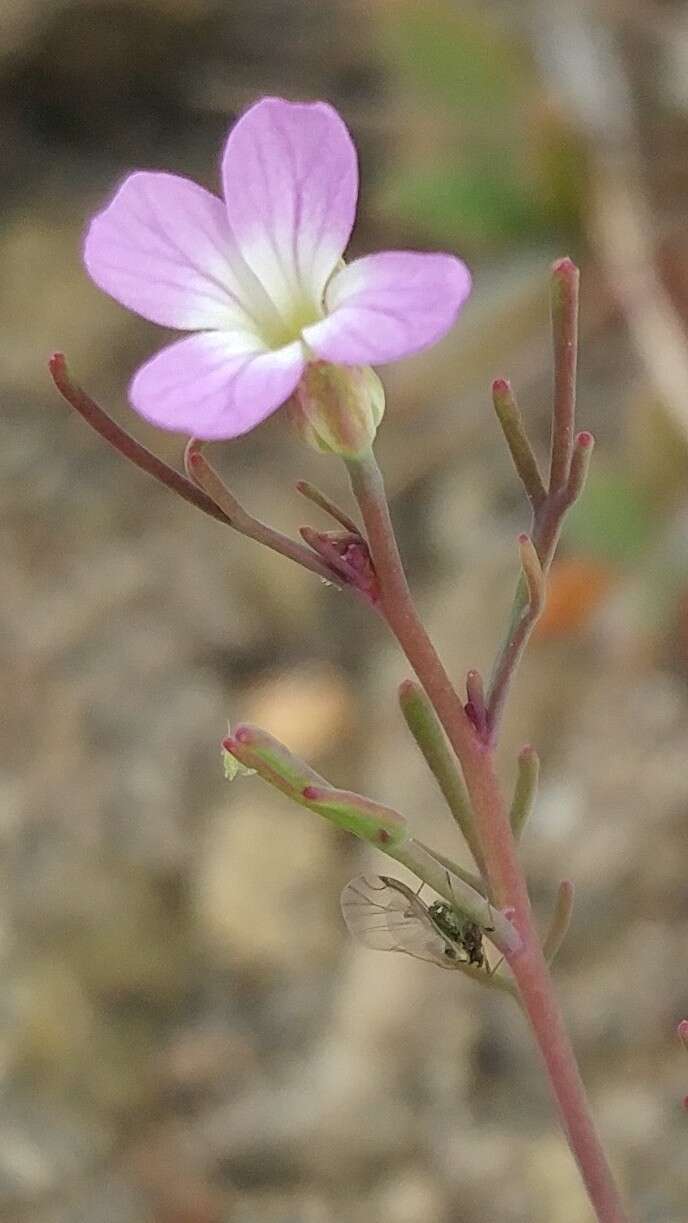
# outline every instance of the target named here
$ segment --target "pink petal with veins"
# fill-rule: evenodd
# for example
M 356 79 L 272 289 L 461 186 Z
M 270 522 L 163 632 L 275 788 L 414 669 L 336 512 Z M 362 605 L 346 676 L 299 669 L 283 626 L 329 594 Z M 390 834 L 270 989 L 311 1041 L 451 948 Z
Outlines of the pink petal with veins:
M 360 258 L 334 274 L 328 286 L 325 297 L 327 318 L 303 330 L 304 341 L 323 359 L 342 364 L 377 364 L 392 361 L 414 353 L 436 342 L 450 329 L 470 292 L 471 278 L 467 267 L 454 256 L 443 254 L 389 251 Z
M 180 340 L 162 350 L 137 372 L 130 387 L 130 398 L 135 409 L 145 418 L 164 429 L 181 432 L 207 440 L 233 438 L 250 430 L 284 403 L 296 386 L 305 364 L 303 346 L 298 341 L 276 351 L 256 347 L 255 337 L 247 333 L 206 332 Z
M 222 201 L 188 179 L 165 173 L 136 172 L 127 178 L 110 203 L 92 222 L 85 243 L 85 264 L 93 280 L 119 302 L 157 324 L 182 329 L 229 328 L 233 326 L 256 329 L 256 316 L 266 304 L 265 294 L 239 255 Z
M 265 98 L 249 109 L 236 124 L 228 137 L 223 160 L 223 180 L 228 216 L 241 253 L 285 318 L 294 314 L 294 305 L 302 304 L 313 322 L 319 315 L 324 288 L 348 242 L 354 221 L 358 190 L 357 156 L 349 132 L 336 111 L 326 103 L 295 104 L 276 98 Z

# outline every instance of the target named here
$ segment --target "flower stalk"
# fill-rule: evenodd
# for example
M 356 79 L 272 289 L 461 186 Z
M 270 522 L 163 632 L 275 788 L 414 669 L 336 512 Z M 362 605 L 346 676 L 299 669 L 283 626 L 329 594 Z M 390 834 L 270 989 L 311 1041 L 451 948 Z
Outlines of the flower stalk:
M 566 1135 L 600 1223 L 625 1223 L 628 1219 L 593 1122 L 588 1101 L 532 916 L 526 883 L 520 866 L 512 830 L 495 773 L 493 745 L 486 743 L 473 727 L 422 624 L 410 594 L 394 534 L 381 475 L 371 451 L 360 461 L 347 464 L 353 490 L 364 520 L 380 586 L 380 603 L 383 614 L 419 679 L 461 763 L 485 859 L 487 878 L 497 907 L 513 914 L 513 922 L 522 940 L 521 948 L 504 952 L 545 1065 Z
M 573 1050 L 533 918 L 525 877 L 520 865 L 513 826 L 496 777 L 494 755 L 498 717 L 543 598 L 545 576 L 554 553 L 565 511 L 581 490 L 592 441 L 588 433 L 574 438 L 575 382 L 577 327 L 578 271 L 568 259 L 554 265 L 552 296 L 555 380 L 550 489 L 534 511 L 533 531 L 520 539 L 524 574 L 517 592 L 512 619 L 488 696 L 489 737 L 483 736 L 465 710 L 426 631 L 413 602 L 396 541 L 381 474 L 371 449 L 357 461 L 347 463 L 352 489 L 363 518 L 380 588 L 380 610 L 417 676 L 462 767 L 477 834 L 483 854 L 489 892 L 500 910 L 510 913 L 523 945 L 504 953 L 542 1057 L 565 1132 L 600 1223 L 626 1223 L 628 1218 L 596 1130 Z M 561 887 L 546 951 L 551 958 L 561 944 L 570 916 L 573 894 L 568 882 Z M 521 790 L 515 822 L 521 831 L 535 794 L 536 760 L 528 755 L 521 763 Z M 573 453 L 581 454 L 573 474 Z

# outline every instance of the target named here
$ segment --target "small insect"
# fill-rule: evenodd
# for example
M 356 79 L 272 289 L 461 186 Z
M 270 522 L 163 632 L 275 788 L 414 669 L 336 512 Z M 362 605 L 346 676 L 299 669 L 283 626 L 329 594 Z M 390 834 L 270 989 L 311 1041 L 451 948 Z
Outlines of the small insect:
M 483 944 L 483 937 L 481 928 L 476 924 L 462 917 L 445 902 L 441 901 L 435 901 L 428 907 L 428 913 L 435 925 L 444 935 L 451 944 L 464 951 L 468 963 L 480 967 L 484 967 L 486 962 Z
M 357 941 L 372 949 L 402 952 L 445 968 L 455 968 L 462 964 L 487 968 L 480 927 L 462 917 L 443 901 L 435 901 L 428 907 L 413 890 L 399 880 L 383 876 L 359 877 L 346 884 L 341 896 L 342 913 L 349 932 Z

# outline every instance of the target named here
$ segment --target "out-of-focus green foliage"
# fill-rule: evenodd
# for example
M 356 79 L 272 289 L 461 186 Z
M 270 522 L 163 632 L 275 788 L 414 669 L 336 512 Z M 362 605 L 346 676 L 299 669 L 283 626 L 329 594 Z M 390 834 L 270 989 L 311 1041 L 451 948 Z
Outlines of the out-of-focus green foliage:
M 571 510 L 567 522 L 566 541 L 577 554 L 622 566 L 631 565 L 646 550 L 658 528 L 658 518 L 646 493 L 623 472 L 593 465 L 583 496 Z
M 494 172 L 488 167 L 479 170 L 474 164 L 470 173 L 458 166 L 444 168 L 433 168 L 424 173 L 402 170 L 389 181 L 384 202 L 405 218 L 416 222 L 420 228 L 440 242 L 455 234 L 478 245 L 488 246 L 498 240 L 513 239 L 532 233 L 537 229 L 529 202 L 508 174 Z
M 527 60 L 521 48 L 475 7 L 437 0 L 429 0 L 422 5 L 411 3 L 397 5 L 387 16 L 384 29 L 386 49 L 395 57 L 398 70 L 405 75 L 407 84 L 422 89 L 440 104 L 453 109 L 464 108 L 475 114 L 487 110 L 508 120 L 512 104 L 526 97 L 529 87 L 529 74 Z
M 428 141 L 419 145 L 400 140 L 393 168 L 381 192 L 381 207 L 434 239 L 490 248 L 556 236 L 576 237 L 585 167 L 581 147 L 559 119 L 538 82 L 526 48 L 492 18 L 473 5 L 446 0 L 427 0 L 423 5 L 406 1 L 384 9 L 380 22 L 382 52 L 393 77 L 401 82 L 404 99 L 427 115 Z

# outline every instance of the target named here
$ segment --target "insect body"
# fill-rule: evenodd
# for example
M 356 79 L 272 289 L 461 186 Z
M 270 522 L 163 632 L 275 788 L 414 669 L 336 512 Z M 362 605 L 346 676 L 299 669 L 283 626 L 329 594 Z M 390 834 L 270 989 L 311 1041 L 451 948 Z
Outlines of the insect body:
M 447 953 L 454 952 L 453 958 L 461 958 L 458 952 L 463 951 L 468 963 L 482 968 L 486 964 L 481 927 L 463 918 L 444 901 L 435 901 L 429 906 L 428 913 L 436 926 L 452 945 L 447 947 Z
M 349 931 L 356 940 L 373 949 L 402 952 L 445 968 L 454 968 L 464 965 L 487 967 L 482 945 L 482 933 L 480 927 L 458 915 L 446 902 L 436 901 L 428 908 L 413 890 L 399 880 L 383 876 L 359 876 L 346 885 L 341 896 L 342 913 Z

